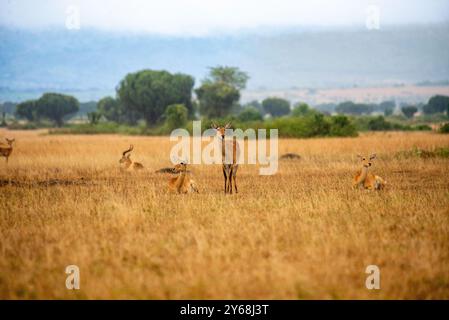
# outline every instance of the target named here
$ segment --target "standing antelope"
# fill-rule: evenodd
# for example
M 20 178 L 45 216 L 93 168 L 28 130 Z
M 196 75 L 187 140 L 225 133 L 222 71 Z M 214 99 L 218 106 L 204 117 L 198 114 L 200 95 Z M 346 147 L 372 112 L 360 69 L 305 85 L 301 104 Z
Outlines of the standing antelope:
M 3 144 L 4 145 L 0 145 L 0 156 L 2 156 L 6 158 L 6 163 L 8 163 L 8 159 L 11 154 L 13 150 L 13 146 L 12 145 L 15 140 L 16 139 L 11 139 L 5 138 L 7 142 L 7 145 Z
M 168 186 L 170 191 L 174 191 L 178 193 L 199 193 L 194 180 L 189 177 L 191 176 L 187 174 L 187 165 L 184 161 L 175 166 L 173 171 L 179 172 L 178 177 L 174 178 L 170 178 Z
M 144 167 L 141 163 L 135 162 L 133 162 L 130 158 L 130 153 L 133 149 L 133 145 L 130 145 L 130 148 L 122 153 L 122 157 L 119 161 L 119 162 L 123 167 L 126 170 L 130 169 L 135 170 L 139 170 L 144 169 Z
M 353 188 L 357 188 L 361 186 L 366 189 L 373 190 L 378 190 L 384 188 L 386 184 L 385 180 L 378 176 L 368 172 L 368 168 L 372 165 L 372 160 L 376 158 L 376 154 L 372 154 L 369 158 L 359 155 L 358 156 L 362 163 L 362 168 L 355 176 L 353 182 Z
M 236 176 L 238 168 L 238 161 L 240 154 L 240 149 L 235 137 L 233 137 L 233 141 L 225 140 L 225 130 L 231 128 L 231 123 L 226 124 L 224 127 L 218 126 L 214 123 L 210 126 L 217 131 L 217 135 L 221 143 L 222 155 L 222 166 L 224 178 L 224 188 L 225 194 L 228 193 L 232 194 L 232 180 L 234 181 L 235 193 L 239 193 L 238 192 L 236 181 Z

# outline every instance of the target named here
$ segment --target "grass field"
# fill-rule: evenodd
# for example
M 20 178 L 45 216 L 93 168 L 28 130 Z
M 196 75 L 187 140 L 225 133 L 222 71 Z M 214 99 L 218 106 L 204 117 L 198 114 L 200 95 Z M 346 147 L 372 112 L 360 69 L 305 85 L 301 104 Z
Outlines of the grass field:
M 449 147 L 449 136 L 422 132 L 364 134 L 356 138 L 296 139 L 279 141 L 280 154 L 294 151 L 302 156 L 301 160 L 280 162 L 279 172 L 273 176 L 259 176 L 256 166 L 242 165 L 238 174 L 239 195 L 223 195 L 223 178 L 220 166 L 191 165 L 201 194 L 179 195 L 167 193 L 167 175 L 155 174 L 153 170 L 170 165 L 168 155 L 172 144 L 167 137 L 94 136 L 46 135 L 38 131 L 2 131 L 0 136 L 16 137 L 16 144 L 8 165 L 0 157 L 0 299 L 18 299 L 68 298 L 73 299 L 137 298 L 162 299 L 302 299 L 307 298 L 330 299 L 413 299 L 449 298 L 449 158 L 397 157 L 398 152 L 419 148 Z M 388 181 L 387 190 L 376 192 L 351 189 L 352 176 L 359 167 L 355 154 L 373 152 L 379 156 L 371 170 Z M 143 163 L 148 169 L 138 173 L 124 173 L 117 170 L 121 153 L 131 143 L 135 144 L 132 159 Z M 371 264 L 379 266 L 381 273 L 381 290 L 367 290 L 365 268 Z M 72 263 L 80 267 L 81 290 L 67 290 L 65 268 Z

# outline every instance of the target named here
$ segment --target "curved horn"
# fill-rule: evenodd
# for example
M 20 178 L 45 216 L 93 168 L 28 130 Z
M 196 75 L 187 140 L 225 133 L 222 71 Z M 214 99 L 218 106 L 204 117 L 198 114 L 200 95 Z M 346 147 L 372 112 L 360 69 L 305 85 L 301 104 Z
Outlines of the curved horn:
M 127 150 L 123 152 L 123 156 L 127 155 L 125 154 L 132 151 L 133 149 L 133 145 L 130 145 L 130 148 Z

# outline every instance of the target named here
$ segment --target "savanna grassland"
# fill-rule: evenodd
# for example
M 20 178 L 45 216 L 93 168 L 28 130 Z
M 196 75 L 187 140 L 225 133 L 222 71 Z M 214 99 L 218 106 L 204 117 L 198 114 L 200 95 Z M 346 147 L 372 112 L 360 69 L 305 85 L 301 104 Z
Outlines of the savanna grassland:
M 173 142 L 166 137 L 138 137 L 111 135 L 48 135 L 41 131 L 0 131 L 0 137 L 16 137 L 16 143 L 8 164 L 0 157 L 0 299 L 33 299 L 56 298 L 79 299 L 133 298 L 142 299 L 306 299 L 310 298 L 327 299 L 420 299 L 449 298 L 449 159 L 442 157 L 423 158 L 411 153 L 406 156 L 400 152 L 417 147 L 430 150 L 436 147 L 449 147 L 449 136 L 440 134 L 415 132 L 364 134 L 356 138 L 280 139 L 279 153 L 294 152 L 301 154 L 302 159 L 280 161 L 278 174 L 271 176 L 259 176 L 257 166 L 241 165 L 238 174 L 239 195 L 224 195 L 221 166 L 196 165 L 190 167 L 200 190 L 200 194 L 180 195 L 167 193 L 168 174 L 155 174 L 156 169 L 169 166 L 168 155 Z M 388 181 L 387 189 L 376 192 L 351 189 L 352 177 L 359 167 L 356 153 L 378 153 L 371 171 Z M 147 170 L 136 173 L 122 172 L 117 168 L 121 153 L 131 142 L 135 147 L 131 158 L 144 164 Z M 367 290 L 365 268 L 371 264 L 379 266 L 381 273 L 381 290 Z M 81 290 L 67 290 L 65 268 L 72 263 L 80 267 Z

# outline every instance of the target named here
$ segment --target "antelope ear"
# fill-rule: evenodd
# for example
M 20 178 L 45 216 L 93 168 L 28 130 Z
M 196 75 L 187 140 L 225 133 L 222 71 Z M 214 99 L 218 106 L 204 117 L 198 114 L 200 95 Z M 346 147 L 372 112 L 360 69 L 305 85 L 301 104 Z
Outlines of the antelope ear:
M 211 128 L 216 129 L 217 127 L 217 126 L 213 121 L 211 124 Z
M 376 154 L 372 154 L 370 157 L 370 160 L 375 159 L 377 155 Z
M 231 128 L 231 122 L 230 122 L 225 125 L 225 129 L 227 129 Z

